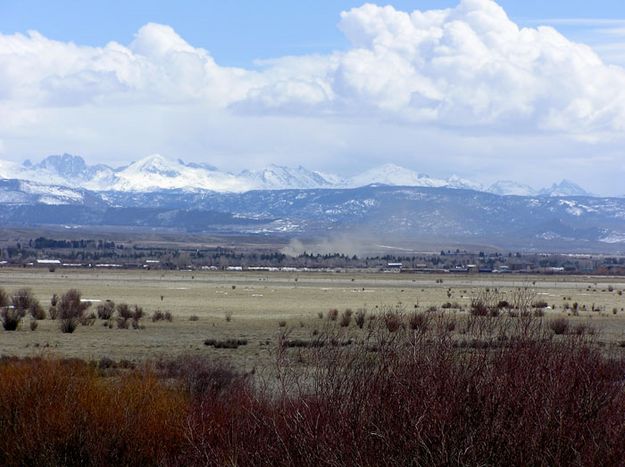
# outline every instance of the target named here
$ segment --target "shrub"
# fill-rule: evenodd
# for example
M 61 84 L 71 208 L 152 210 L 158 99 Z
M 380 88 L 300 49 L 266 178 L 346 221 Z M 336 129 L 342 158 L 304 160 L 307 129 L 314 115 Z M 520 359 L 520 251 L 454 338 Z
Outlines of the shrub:
M 361 329 L 365 326 L 364 325 L 366 318 L 366 310 L 364 309 L 360 309 L 356 312 L 354 320 L 357 326 Z
M 84 316 L 84 311 L 92 304 L 89 302 L 83 302 L 81 299 L 81 293 L 76 289 L 71 289 L 62 295 L 57 305 L 58 311 L 58 316 L 61 321 L 60 329 L 64 333 L 73 333 L 80 321 Z
M 96 371 L 81 361 L 26 359 L 0 362 L 0 443 L 0 465 L 138 465 L 175 464 L 185 447 L 184 422 L 188 407 L 185 395 L 180 391 L 173 391 L 149 372 L 129 372 L 103 381 Z
M 532 308 L 546 308 L 548 307 L 548 303 L 546 301 L 542 300 L 540 300 L 532 302 Z
M 119 329 L 128 329 L 129 327 L 129 319 L 124 318 L 120 316 L 119 316 L 116 321 L 118 330 Z
M 338 317 L 339 313 L 338 309 L 329 309 L 327 313 L 327 319 L 330 321 L 336 321 Z
M 296 347 L 302 351 L 281 352 L 275 366 L 276 379 L 255 381 L 212 359 L 190 356 L 142 365 L 138 370 L 130 361 L 115 362 L 105 357 L 92 366 L 78 360 L 0 359 L 0 465 L 283 465 L 333 465 L 620 465 L 625 455 L 625 388 L 622 383 L 625 366 L 623 356 L 605 355 L 588 340 L 569 335 L 551 340 L 548 324 L 530 318 L 508 322 L 506 317 L 476 322 L 499 325 L 483 335 L 457 340 L 429 331 L 426 339 L 411 339 L 411 333 L 372 333 L 358 342 L 336 339 L 342 331 L 330 325 L 330 333 L 313 340 L 281 340 L 282 347 Z M 302 356 L 311 361 L 305 372 L 297 372 Z M 439 316 L 429 317 L 439 328 L 445 321 Z M 382 318 L 374 323 L 385 330 Z M 207 340 L 209 346 L 224 341 Z
M 51 320 L 56 320 L 58 317 L 59 312 L 57 307 L 59 299 L 58 295 L 55 293 L 51 296 L 50 306 L 48 310 L 48 314 Z
M 213 347 L 217 349 L 236 349 L 240 346 L 247 345 L 248 342 L 247 339 L 230 339 L 222 340 L 208 339 L 204 341 L 204 345 Z
M 11 308 L 5 307 L 0 312 L 0 317 L 2 321 L 3 328 L 8 331 L 16 331 L 22 319 L 26 314 L 22 311 Z
M 117 312 L 119 317 L 124 319 L 125 320 L 131 319 L 133 316 L 133 312 L 128 304 L 124 303 L 120 303 L 116 305 Z
M 37 329 L 38 325 L 38 321 L 33 319 L 33 320 L 30 321 L 30 327 L 31 331 L 35 331 Z
M 45 309 L 42 307 L 38 301 L 37 303 L 33 304 L 29 309 L 31 316 L 34 320 L 43 320 L 47 317 Z
M 106 300 L 105 302 L 98 305 L 96 310 L 98 319 L 107 320 L 111 319 L 115 311 L 115 303 L 110 300 Z
M 247 376 L 235 371 L 232 367 L 213 360 L 195 356 L 183 356 L 172 360 L 160 361 L 155 365 L 162 376 L 169 379 L 174 378 L 181 382 L 184 391 L 197 400 L 204 397 L 215 398 L 223 394 L 231 396 L 235 394 L 238 387 L 245 383 Z
M 60 329 L 62 333 L 73 333 L 78 326 L 79 323 L 78 320 L 66 319 L 64 319 L 60 321 Z
M 387 311 L 383 316 L 383 321 L 385 326 L 388 331 L 392 333 L 396 332 L 403 327 L 404 323 L 403 322 L 403 318 L 401 314 L 395 311 Z
M 134 305 L 131 315 L 132 320 L 137 321 L 141 320 L 144 316 L 144 313 L 143 308 L 138 306 L 139 305 Z
M 430 319 L 431 319 L 429 315 L 422 313 L 414 312 L 409 315 L 408 322 L 409 328 L 414 331 L 421 333 L 424 333 L 428 331 L 430 323 Z
M 226 311 L 224 314 L 226 322 L 231 322 L 233 313 L 230 311 Z
M 286 327 L 287 323 L 285 320 L 282 320 L 278 322 L 279 327 Z
M 346 309 L 341 315 L 341 317 L 339 323 L 341 327 L 348 327 L 350 324 L 352 319 L 352 315 L 353 313 L 351 309 Z
M 199 320 L 199 317 L 196 315 L 192 315 L 189 317 L 189 321 L 194 321 L 194 322 Z
M 281 342 L 282 346 L 286 348 L 319 348 L 325 346 L 325 341 L 317 338 L 312 340 L 300 339 L 286 339 Z
M 397 334 L 373 346 L 344 348 L 340 345 L 314 345 L 314 341 L 298 340 L 285 342 L 285 346 L 302 347 L 302 352 L 292 352 L 294 359 L 306 354 L 320 369 L 296 379 L 288 366 L 282 370 L 288 378 L 280 378 L 281 389 L 261 390 L 248 386 L 231 387 L 217 396 L 208 393 L 196 403 L 185 433 L 198 456 L 195 463 L 221 465 L 235 458 L 240 465 L 280 465 L 285 458 L 294 465 L 534 465 L 617 465 L 624 454 L 625 424 L 622 414 L 625 409 L 625 389 L 621 384 L 625 363 L 621 358 L 617 362 L 586 346 L 578 339 L 547 340 L 538 332 L 525 337 L 516 334 L 509 339 L 471 339 L 461 343 L 443 337 L 418 340 L 414 351 L 405 351 L 405 342 Z M 522 401 L 510 394 L 525 394 Z
M 21 288 L 16 291 L 9 298 L 3 291 L 3 297 L 0 297 L 0 304 L 4 303 L 0 309 L 0 316 L 4 329 L 8 331 L 15 331 L 28 311 L 34 317 L 39 316 L 43 313 L 45 319 L 45 312 L 29 288 Z
M 171 312 L 167 311 L 164 312 L 160 310 L 156 310 L 152 315 L 152 321 L 154 322 L 161 321 L 165 321 L 172 322 L 173 320 L 173 316 Z
M 563 318 L 557 318 L 553 320 L 549 323 L 549 325 L 550 329 L 557 335 L 562 335 L 567 333 L 569 328 L 569 324 L 567 319 Z
M 35 307 L 40 306 L 38 300 L 34 296 L 30 288 L 21 288 L 14 292 L 11 298 L 11 304 L 13 308 L 26 311 L 30 311 L 30 309 Z

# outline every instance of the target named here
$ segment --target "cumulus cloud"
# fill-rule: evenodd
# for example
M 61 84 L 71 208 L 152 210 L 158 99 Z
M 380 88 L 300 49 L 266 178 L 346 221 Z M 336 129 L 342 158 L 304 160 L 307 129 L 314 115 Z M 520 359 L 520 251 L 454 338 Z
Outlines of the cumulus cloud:
M 17 102 L 29 106 L 73 106 L 89 103 L 183 103 L 193 99 L 213 108 L 233 108 L 259 112 L 330 112 L 337 115 L 367 112 L 370 116 L 456 126 L 518 126 L 576 134 L 625 130 L 625 70 L 604 64 L 591 48 L 570 41 L 550 27 L 519 28 L 493 0 L 464 0 L 454 9 L 405 12 L 369 4 L 342 13 L 339 26 L 353 46 L 347 51 L 326 56 L 287 57 L 263 63 L 260 71 L 219 66 L 205 50 L 191 46 L 168 25 L 148 24 L 141 28 L 128 46 L 112 42 L 101 48 L 80 46 L 51 40 L 35 32 L 0 37 L 0 97 L 3 102 Z
M 189 124 L 160 124 L 157 140 L 198 138 L 204 121 L 207 131 L 224 132 L 216 120 L 229 122 L 240 131 L 245 131 L 246 123 L 258 127 L 259 118 L 289 118 L 294 115 L 313 122 L 300 128 L 318 128 L 322 120 L 336 122 L 335 151 L 345 150 L 344 124 L 370 129 L 378 122 L 409 130 L 433 128 L 453 135 L 455 131 L 515 136 L 524 133 L 597 141 L 599 137 L 618 138 L 625 127 L 625 69 L 604 63 L 589 46 L 571 41 L 551 27 L 521 28 L 492 0 L 463 0 L 453 9 L 405 12 L 389 6 L 366 5 L 341 13 L 339 27 L 351 45 L 345 50 L 323 55 L 279 57 L 244 68 L 220 66 L 206 50 L 192 46 L 169 26 L 149 23 L 141 28 L 129 44 L 109 43 L 99 48 L 52 40 L 36 32 L 0 36 L 0 134 L 9 152 L 22 138 L 51 136 L 76 142 L 86 153 L 103 140 L 99 128 L 128 137 L 146 138 L 140 124 L 149 121 L 157 125 L 172 117 Z M 258 152 L 276 150 L 274 140 Z M 163 148 L 149 148 L 161 153 Z

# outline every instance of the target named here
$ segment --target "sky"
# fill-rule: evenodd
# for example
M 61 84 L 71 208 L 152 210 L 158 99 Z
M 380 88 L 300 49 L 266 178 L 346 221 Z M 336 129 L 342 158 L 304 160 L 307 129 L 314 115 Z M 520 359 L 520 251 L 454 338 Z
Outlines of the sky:
M 387 162 L 442 178 L 454 174 L 487 184 L 499 179 L 509 179 L 539 187 L 567 177 L 596 193 L 622 196 L 625 168 L 625 2 L 613 0 L 523 0 L 400 0 L 377 4 L 338 0 L 210 1 L 69 1 L 0 0 L 0 159 L 37 160 L 49 154 L 68 152 L 82 155 L 87 161 L 119 165 L 153 154 L 204 162 L 233 171 L 275 163 L 349 175 Z

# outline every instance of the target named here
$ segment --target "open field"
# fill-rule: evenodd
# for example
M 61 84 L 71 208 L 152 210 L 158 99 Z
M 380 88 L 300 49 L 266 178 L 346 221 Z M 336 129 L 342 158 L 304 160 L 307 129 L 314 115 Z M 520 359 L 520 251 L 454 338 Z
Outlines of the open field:
M 617 347 L 625 338 L 625 298 L 621 293 L 625 288 L 625 277 L 485 275 L 432 275 L 337 273 L 263 273 L 179 271 L 84 271 L 58 270 L 53 273 L 40 269 L 0 269 L 0 286 L 9 291 L 28 286 L 46 308 L 53 293 L 61 294 L 70 288 L 78 288 L 86 299 L 93 300 L 94 306 L 107 299 L 142 306 L 148 315 L 143 321 L 145 328 L 140 330 L 108 328 L 99 320 L 92 326 L 80 326 L 74 334 L 61 334 L 56 321 L 42 320 L 35 331 L 30 331 L 27 318 L 17 332 L 0 331 L 0 355 L 55 355 L 97 360 L 103 357 L 135 361 L 186 354 L 201 354 L 231 361 L 238 367 L 247 369 L 271 363 L 277 336 L 286 331 L 291 338 L 306 338 L 326 324 L 325 313 L 330 309 L 366 309 L 371 315 L 389 307 L 398 307 L 407 312 L 420 311 L 449 302 L 459 304 L 461 309 L 446 310 L 462 319 L 467 315 L 471 300 L 482 288 L 495 288 L 505 293 L 516 287 L 531 287 L 536 291 L 536 299 L 547 302 L 546 318 L 571 315 L 564 305 L 579 303 L 579 316 L 570 316 L 571 321 L 589 323 L 599 331 L 597 339 L 608 347 Z M 236 349 L 214 349 L 203 344 L 205 339 L 229 339 L 246 339 L 249 343 Z M 173 322 L 152 322 L 148 317 L 157 309 L 174 314 Z M 352 323 L 350 332 L 359 332 Z M 188 319 L 194 315 L 198 317 L 197 322 Z

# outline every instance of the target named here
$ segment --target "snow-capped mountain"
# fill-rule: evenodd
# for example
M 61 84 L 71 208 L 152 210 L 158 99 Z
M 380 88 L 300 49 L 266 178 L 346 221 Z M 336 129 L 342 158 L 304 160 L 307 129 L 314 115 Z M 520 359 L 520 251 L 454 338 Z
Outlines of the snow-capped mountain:
M 208 190 L 224 192 L 243 192 L 252 188 L 237 176 L 215 170 L 210 170 L 202 166 L 185 164 L 180 161 L 171 161 L 159 155 L 152 155 L 131 163 L 126 167 L 115 171 L 115 180 L 111 185 L 98 187 L 100 191 L 127 191 L 147 192 L 165 189 Z
M 427 175 L 418 173 L 393 164 L 387 164 L 370 169 L 347 180 L 346 184 L 351 187 L 355 187 L 364 186 L 372 184 L 379 184 L 403 186 L 443 187 L 447 185 L 447 181 L 440 179 L 432 178 Z
M 344 186 L 353 188 L 373 184 L 381 184 L 395 186 L 439 187 L 443 187 L 463 189 L 469 189 L 481 191 L 483 189 L 480 184 L 454 176 L 444 179 L 433 178 L 426 174 L 422 174 L 393 164 L 386 164 L 373 168 L 348 179 L 344 182 Z
M 349 178 L 310 170 L 300 166 L 295 168 L 270 164 L 267 168 L 245 170 L 237 174 L 222 171 L 209 164 L 168 159 L 158 154 L 148 156 L 122 167 L 114 168 L 102 164 L 89 165 L 79 156 L 65 154 L 49 156 L 37 163 L 26 161 L 22 164 L 0 160 L 0 178 L 25 180 L 45 184 L 87 189 L 94 191 L 146 192 L 176 189 L 192 192 L 197 190 L 236 193 L 246 192 L 251 190 L 353 188 L 372 185 L 407 186 L 419 187 L 467 189 L 477 191 L 484 191 L 500 195 L 543 196 L 589 196 L 587 192 L 574 183 L 566 180 L 539 191 L 529 186 L 510 181 L 499 181 L 485 189 L 481 184 L 454 176 L 445 179 L 432 177 L 392 164 L 387 164 L 372 168 Z
M 560 197 L 565 196 L 593 196 L 591 194 L 572 181 L 564 179 L 559 183 L 554 183 L 551 187 L 540 190 L 539 194 L 545 196 L 556 196 Z
M 256 189 L 278 189 L 301 188 L 328 188 L 336 186 L 334 181 L 326 179 L 321 173 L 308 170 L 301 166 L 294 168 L 276 165 L 272 165 L 266 168 L 258 170 L 245 170 L 239 174 L 239 178 L 248 181 L 249 186 L 253 186 Z
M 531 196 L 535 196 L 539 193 L 535 189 L 528 185 L 519 183 L 513 181 L 507 180 L 500 180 L 491 185 L 487 190 L 488 192 L 499 195 Z

